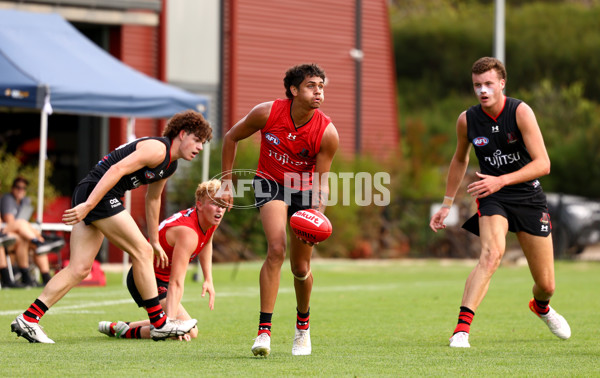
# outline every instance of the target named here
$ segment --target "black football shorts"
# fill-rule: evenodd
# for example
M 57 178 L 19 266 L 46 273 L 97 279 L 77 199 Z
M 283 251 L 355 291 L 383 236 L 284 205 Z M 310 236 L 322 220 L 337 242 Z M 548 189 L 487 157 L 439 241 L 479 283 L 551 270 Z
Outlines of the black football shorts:
M 297 211 L 311 208 L 312 202 L 312 190 L 308 190 L 300 191 L 285 187 L 277 182 L 263 178 L 259 176 L 255 176 L 253 182 L 255 198 L 255 206 L 259 208 L 268 202 L 274 200 L 284 201 L 288 206 L 288 217 L 292 215 Z
M 96 207 L 90 211 L 84 220 L 85 224 L 89 225 L 94 221 L 107 218 L 117 214 L 125 210 L 121 198 L 118 198 L 109 192 L 106 196 L 102 198 Z M 81 203 L 85 202 L 95 187 L 95 183 L 80 183 L 75 189 L 72 198 L 71 205 L 74 207 Z
M 514 232 L 525 232 L 529 234 L 544 237 L 550 235 L 552 227 L 547 205 L 545 193 L 541 192 L 535 194 L 526 201 L 512 202 L 505 201 L 490 197 L 481 198 L 477 200 L 478 210 L 476 214 L 465 222 L 461 227 L 479 236 L 479 217 L 483 216 L 500 215 L 508 219 L 509 231 Z

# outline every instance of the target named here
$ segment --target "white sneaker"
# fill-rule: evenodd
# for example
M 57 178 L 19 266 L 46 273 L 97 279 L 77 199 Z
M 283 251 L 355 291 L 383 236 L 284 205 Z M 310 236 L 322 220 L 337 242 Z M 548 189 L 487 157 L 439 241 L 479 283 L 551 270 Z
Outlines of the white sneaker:
M 100 321 L 98 327 L 98 331 L 110 337 L 114 337 L 121 338 L 123 334 L 129 330 L 129 325 L 122 321 L 118 321 L 113 328 L 114 333 L 111 331 L 110 327 L 113 322 L 107 321 Z
M 100 321 L 98 325 L 98 331 L 110 337 L 114 337 L 114 334 L 111 332 L 110 327 L 112 323 L 113 322 L 107 321 Z
M 11 331 L 22 337 L 26 339 L 31 343 L 47 343 L 51 344 L 56 343 L 48 337 L 43 330 L 41 326 L 37 323 L 29 322 L 24 319 L 23 314 L 20 314 L 11 324 Z
M 172 337 L 182 336 L 190 331 L 197 323 L 197 319 L 181 320 L 174 320 L 168 319 L 162 327 L 158 329 L 152 326 L 150 328 L 150 335 L 152 339 L 156 341 L 163 340 L 167 338 Z
M 311 348 L 310 329 L 302 330 L 295 328 L 295 335 L 293 343 L 292 351 L 292 355 L 311 355 Z
M 569 339 L 571 335 L 570 327 L 564 317 L 558 314 L 550 305 L 548 313 L 543 315 L 538 313 L 533 307 L 533 303 L 534 299 L 532 299 L 529 304 L 530 310 L 540 318 L 548 327 L 553 334 L 558 337 L 562 339 Z
M 259 356 L 267 357 L 270 353 L 270 346 L 271 338 L 266 332 L 259 335 L 255 339 L 254 345 L 252 347 L 252 353 L 256 356 L 261 355 Z
M 122 321 L 118 321 L 114 327 L 113 328 L 115 333 L 114 336 L 118 338 L 122 338 L 123 336 L 130 328 L 128 324 Z
M 465 332 L 459 332 L 455 334 L 449 339 L 449 345 L 450 347 L 463 348 L 468 348 L 470 347 L 469 340 L 469 333 Z

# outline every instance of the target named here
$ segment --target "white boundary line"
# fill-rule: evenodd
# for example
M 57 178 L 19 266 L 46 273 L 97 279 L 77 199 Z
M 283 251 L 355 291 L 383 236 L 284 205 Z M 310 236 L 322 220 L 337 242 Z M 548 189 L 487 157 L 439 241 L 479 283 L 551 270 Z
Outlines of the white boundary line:
M 104 311 L 89 311 L 94 308 L 111 306 L 125 304 L 135 304 L 132 298 L 129 297 L 124 299 L 107 300 L 101 301 L 86 302 L 70 305 L 63 305 L 59 304 L 51 308 L 51 314 L 78 313 L 104 313 Z M 364 285 L 317 287 L 313 288 L 313 292 L 332 292 L 355 291 L 368 291 L 391 290 L 406 286 L 399 283 L 398 284 Z M 258 288 L 249 288 L 241 291 L 229 292 L 217 292 L 216 296 L 220 298 L 225 297 L 249 297 L 254 296 L 258 297 L 259 293 Z M 8 310 L 0 311 L 0 316 L 4 316 L 17 315 L 23 312 L 23 308 L 19 310 Z M 283 294 L 294 293 L 294 288 L 280 288 L 278 293 Z M 70 296 L 65 298 L 63 303 L 68 302 L 71 298 Z M 193 300 L 188 298 L 181 302 L 192 302 Z M 107 292 L 102 292 L 100 296 L 103 297 L 107 296 Z M 89 298 L 94 293 L 86 293 L 86 297 Z M 127 291 L 122 291 L 124 295 Z

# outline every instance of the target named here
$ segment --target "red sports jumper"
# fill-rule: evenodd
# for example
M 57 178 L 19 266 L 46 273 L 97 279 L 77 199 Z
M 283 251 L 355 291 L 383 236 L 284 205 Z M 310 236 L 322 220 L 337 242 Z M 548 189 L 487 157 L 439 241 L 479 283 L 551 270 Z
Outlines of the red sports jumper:
M 332 120 L 317 108 L 312 117 L 306 124 L 296 127 L 291 118 L 292 99 L 279 99 L 274 101 L 266 125 L 261 131 L 261 145 L 258 166 L 257 175 L 266 179 L 273 180 L 285 186 L 298 190 L 308 190 L 312 188 L 312 179 L 316 160 L 316 156 L 319 151 L 323 133 Z
M 173 252 L 173 246 L 170 246 L 166 239 L 166 233 L 171 227 L 184 226 L 193 229 L 198 234 L 198 243 L 196 248 L 190 257 L 190 262 L 198 255 L 205 245 L 210 239 L 217 227 L 217 226 L 210 227 L 205 233 L 201 228 L 198 219 L 196 208 L 189 208 L 189 209 L 178 212 L 161 222 L 159 226 L 159 241 L 169 259 L 169 264 L 166 268 L 156 267 L 154 268 L 156 277 L 165 282 L 169 282 Z

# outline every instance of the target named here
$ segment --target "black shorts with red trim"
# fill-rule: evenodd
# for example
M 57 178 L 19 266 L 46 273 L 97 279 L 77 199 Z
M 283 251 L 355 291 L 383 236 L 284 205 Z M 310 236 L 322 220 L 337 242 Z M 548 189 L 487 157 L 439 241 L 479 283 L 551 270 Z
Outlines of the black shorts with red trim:
M 133 267 L 129 270 L 126 281 L 128 289 L 132 297 L 136 303 L 140 307 L 144 307 L 144 301 L 135 283 L 133 275 Z M 159 300 L 166 298 L 168 289 L 169 283 L 156 278 L 156 281 L 158 289 L 158 294 Z
M 302 191 L 286 187 L 277 182 L 263 178 L 259 176 L 255 176 L 253 182 L 255 198 L 255 206 L 259 208 L 268 202 L 275 200 L 279 200 L 285 202 L 288 206 L 288 216 L 292 215 L 297 211 L 311 208 L 312 204 L 312 190 L 306 190 Z
M 104 219 L 117 214 L 125 210 L 121 199 L 110 192 L 100 200 L 100 201 L 95 208 L 90 211 L 83 221 L 88 225 L 97 220 Z M 81 203 L 85 202 L 95 187 L 96 183 L 88 182 L 77 184 L 73 194 L 71 204 L 74 207 Z
M 478 209 L 477 213 L 465 222 L 461 227 L 479 236 L 479 217 L 483 216 L 500 215 L 506 218 L 511 232 L 525 232 L 529 234 L 544 237 L 550 235 L 552 227 L 545 194 L 542 192 L 537 192 L 526 200 L 521 200 L 517 202 L 512 202 L 504 200 L 500 200 L 492 196 L 483 198 L 477 200 Z

